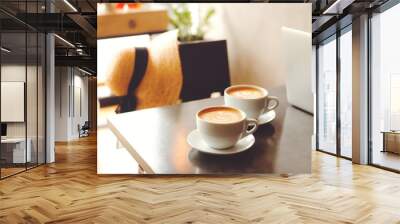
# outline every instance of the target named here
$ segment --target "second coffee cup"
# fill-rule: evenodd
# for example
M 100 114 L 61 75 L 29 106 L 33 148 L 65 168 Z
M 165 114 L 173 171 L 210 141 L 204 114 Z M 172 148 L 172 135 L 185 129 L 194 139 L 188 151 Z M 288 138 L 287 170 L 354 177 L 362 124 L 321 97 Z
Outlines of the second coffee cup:
M 279 101 L 277 97 L 268 95 L 268 91 L 266 89 L 253 85 L 235 85 L 225 89 L 224 93 L 224 97 L 225 105 L 237 108 L 245 112 L 248 118 L 257 119 L 262 115 L 274 109 L 279 105 Z
M 247 119 L 246 114 L 242 111 L 236 108 L 225 106 L 215 106 L 202 109 L 196 115 L 196 122 L 197 128 L 203 141 L 209 146 L 213 148 L 219 149 L 223 149 L 228 148 L 233 146 L 241 139 L 255 132 L 258 126 L 256 120 L 252 119 Z

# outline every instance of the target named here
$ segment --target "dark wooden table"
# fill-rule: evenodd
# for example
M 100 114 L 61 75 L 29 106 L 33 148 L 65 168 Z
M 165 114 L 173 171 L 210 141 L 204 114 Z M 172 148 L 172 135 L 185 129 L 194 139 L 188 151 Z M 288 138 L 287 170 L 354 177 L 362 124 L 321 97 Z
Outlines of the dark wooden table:
M 284 87 L 270 90 L 270 94 L 279 97 L 280 105 L 276 110 L 277 116 L 271 123 L 260 126 L 255 134 L 256 142 L 249 150 L 238 154 L 230 155 L 211 155 L 200 152 L 190 146 L 186 140 L 187 135 L 195 128 L 195 113 L 204 107 L 223 104 L 223 97 L 193 101 L 171 106 L 148 109 L 116 115 L 108 119 L 108 124 L 113 133 L 139 164 L 146 174 L 241 174 L 245 173 L 258 174 L 270 173 L 281 174 L 311 173 L 311 139 L 313 128 L 313 117 L 309 114 L 290 106 L 286 99 L 286 91 Z

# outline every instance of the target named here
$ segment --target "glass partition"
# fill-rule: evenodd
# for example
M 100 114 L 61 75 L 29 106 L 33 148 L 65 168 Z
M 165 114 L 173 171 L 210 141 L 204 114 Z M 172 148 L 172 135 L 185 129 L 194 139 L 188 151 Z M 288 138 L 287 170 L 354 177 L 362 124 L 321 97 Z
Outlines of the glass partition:
M 319 150 L 342 157 L 349 159 L 352 157 L 352 26 L 350 25 L 336 32 L 336 34 L 323 41 L 318 45 L 317 64 L 318 68 L 317 81 L 318 90 L 317 105 L 317 122 L 318 134 L 317 145 Z
M 26 82 L 27 68 L 26 63 L 27 59 L 26 42 L 26 32 L 3 32 L 1 35 L 1 43 L 2 49 L 7 49 L 7 51 L 2 50 L 1 65 L 1 115 L 2 132 L 1 147 L 2 171 L 1 169 L 2 178 L 26 170 L 26 162 L 30 162 L 31 152 L 26 150 L 27 145 L 26 114 L 25 108 Z
M 381 13 L 373 15 L 371 19 L 372 50 L 371 51 L 372 64 L 371 83 L 371 96 L 370 101 L 371 107 L 370 118 L 371 124 L 370 135 L 372 143 L 370 154 L 370 159 L 372 164 L 395 170 L 400 171 L 400 65 L 399 61 L 400 43 L 400 35 L 398 23 L 400 20 L 400 3 Z
M 46 41 L 44 33 L 38 33 L 38 58 L 37 73 L 38 71 L 37 78 L 37 136 L 37 161 L 39 165 L 45 163 L 46 159 L 46 154 L 45 147 L 46 149 L 45 140 L 45 116 L 46 112 L 45 105 L 46 93 L 45 89 L 46 87 L 45 80 L 46 82 L 45 75 L 46 56 L 45 47 Z
M 317 141 L 319 150 L 336 154 L 336 109 L 336 45 L 336 36 L 333 36 L 326 41 L 320 44 L 318 48 L 318 78 L 317 76 L 318 84 L 318 106 L 317 110 L 318 116 L 318 137 Z
M 0 12 L 0 44 L 1 48 L 0 67 L 1 95 L 0 99 L 1 123 L 0 166 L 0 178 L 4 178 L 11 175 L 21 172 L 45 162 L 45 71 L 44 67 L 45 63 L 45 35 L 34 28 L 18 20 L 11 14 Z M 15 9 L 18 16 L 23 16 L 25 12 L 32 13 L 37 13 L 44 9 L 39 4 L 43 5 L 43 1 L 30 1 L 27 6 L 27 1 L 1 1 L 0 7 L 4 6 L 8 9 Z
M 350 26 L 344 30 L 340 37 L 340 145 L 340 155 L 349 158 L 353 157 L 352 156 L 352 35 L 351 26 Z
M 37 103 L 38 94 L 38 90 L 37 86 L 38 82 L 38 68 L 37 64 L 38 60 L 38 51 L 37 46 L 38 36 L 36 32 L 27 32 L 27 50 L 28 54 L 27 69 L 26 105 L 27 121 L 27 150 L 30 151 L 30 161 L 28 161 L 27 166 L 29 168 L 37 165 L 38 151 L 37 131 L 38 122 L 37 118 L 38 116 L 37 109 L 38 101 Z

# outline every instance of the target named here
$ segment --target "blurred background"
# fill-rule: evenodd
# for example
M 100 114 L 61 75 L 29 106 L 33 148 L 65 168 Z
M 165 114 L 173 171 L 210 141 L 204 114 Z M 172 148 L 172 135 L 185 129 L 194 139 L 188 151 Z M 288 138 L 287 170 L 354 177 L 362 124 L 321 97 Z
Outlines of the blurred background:
M 286 79 L 286 62 L 284 58 L 284 49 L 288 44 L 284 42 L 289 40 L 284 38 L 282 29 L 286 28 L 311 34 L 311 13 L 311 4 L 175 4 L 162 4 L 154 3 L 150 4 L 132 3 L 99 3 L 98 8 L 98 52 L 98 95 L 101 106 L 109 106 L 105 99 L 113 95 L 113 91 L 106 85 L 106 81 L 113 72 L 115 62 L 122 50 L 143 46 L 148 46 L 155 37 L 168 30 L 178 29 L 179 45 L 198 42 L 212 42 L 218 40 L 224 40 L 226 55 L 220 53 L 220 58 L 214 59 L 219 61 L 216 70 L 221 71 L 217 76 L 228 76 L 224 78 L 219 78 L 214 75 L 202 74 L 204 83 L 199 80 L 195 85 L 206 89 L 210 82 L 217 82 L 222 79 L 221 83 L 214 88 L 209 89 L 208 96 L 215 92 L 221 92 L 225 86 L 234 84 L 247 83 L 254 84 L 269 88 L 285 85 Z M 129 19 L 135 20 L 137 24 L 133 24 L 131 29 L 118 26 L 123 20 L 129 25 Z M 207 53 L 195 58 L 195 62 L 201 60 L 204 66 L 208 66 Z M 204 98 L 204 92 L 198 96 L 185 97 L 191 100 Z M 140 23 L 146 16 L 155 22 Z M 181 52 L 180 56 L 183 68 L 185 57 Z M 310 37 L 309 52 L 304 52 L 307 56 L 311 51 L 311 39 Z M 218 49 L 214 51 L 210 49 L 210 55 L 217 54 Z M 306 56 L 307 60 L 311 63 L 311 57 Z M 191 74 L 182 74 L 185 78 Z M 186 89 L 184 84 L 182 91 Z M 218 48 L 218 44 L 213 47 Z M 190 55 L 186 57 L 194 57 Z

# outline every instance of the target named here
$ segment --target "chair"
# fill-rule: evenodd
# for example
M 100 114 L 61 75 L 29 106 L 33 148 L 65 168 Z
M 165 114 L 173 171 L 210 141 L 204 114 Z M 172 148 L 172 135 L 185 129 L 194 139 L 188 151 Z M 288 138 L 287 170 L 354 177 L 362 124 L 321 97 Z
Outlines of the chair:
M 137 109 L 142 109 L 176 104 L 176 103 L 207 98 L 214 92 L 223 93 L 224 89 L 230 86 L 230 81 L 228 61 L 227 46 L 225 40 L 184 43 L 177 42 L 177 35 L 176 31 L 169 31 L 154 38 L 148 48 L 148 58 L 147 67 L 139 84 L 132 95 L 132 104 L 136 104 L 136 108 L 128 108 L 125 112 Z M 129 96 L 128 91 L 132 76 L 135 72 L 137 49 L 133 48 L 124 51 L 117 57 L 112 68 L 106 84 L 110 89 L 114 96 L 120 97 Z
M 85 121 L 85 123 L 80 127 L 79 123 L 78 126 L 79 138 L 83 137 L 87 137 L 89 135 L 90 125 L 89 121 Z
M 147 48 L 148 52 L 148 59 L 146 68 L 143 77 L 140 81 L 140 83 L 134 91 L 135 99 L 137 102 L 135 109 L 144 109 L 154 107 L 176 104 L 179 99 L 180 92 L 182 87 L 183 79 L 180 63 L 177 41 L 177 33 L 172 31 L 161 34 L 153 39 L 151 43 Z M 136 51 L 133 47 L 122 52 L 116 59 L 110 74 L 107 80 L 106 84 L 115 96 L 124 96 L 128 94 L 128 88 L 135 70 Z

